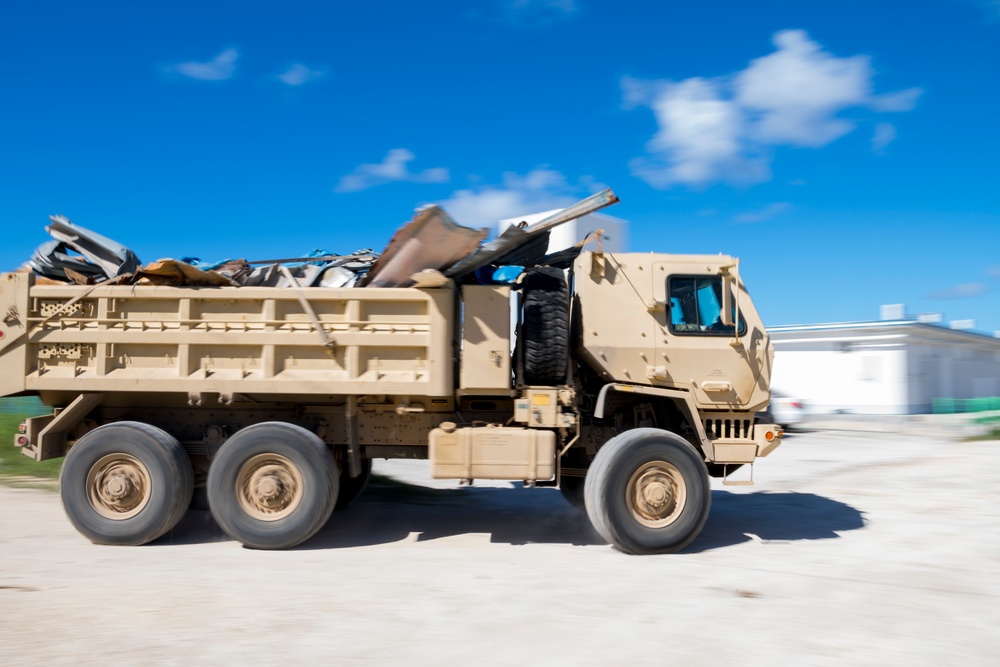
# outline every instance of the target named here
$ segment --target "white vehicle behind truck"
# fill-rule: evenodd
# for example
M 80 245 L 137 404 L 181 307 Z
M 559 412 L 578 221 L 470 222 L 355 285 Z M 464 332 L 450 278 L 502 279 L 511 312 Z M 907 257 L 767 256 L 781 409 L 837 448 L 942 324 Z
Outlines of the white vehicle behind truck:
M 428 459 L 433 478 L 515 480 L 530 486 L 558 486 L 570 502 L 584 510 L 601 536 L 627 553 L 666 553 L 682 548 L 696 538 L 710 512 L 710 477 L 722 477 L 772 452 L 782 440 L 779 426 L 757 423 L 757 413 L 767 407 L 773 348 L 731 256 L 580 252 L 568 269 L 528 265 L 515 285 L 476 284 L 465 265 L 421 286 L 374 288 L 178 287 L 155 285 L 49 285 L 25 271 L 0 275 L 0 396 L 37 395 L 54 413 L 26 420 L 14 441 L 35 460 L 65 456 L 59 485 L 65 510 L 76 528 L 95 543 L 133 545 L 151 541 L 169 531 L 188 509 L 195 487 L 204 487 L 212 516 L 230 537 L 252 548 L 281 549 L 306 541 L 365 488 L 374 458 Z M 518 295 L 518 321 L 511 323 L 511 291 Z M 517 347 L 511 356 L 511 329 L 516 330 Z

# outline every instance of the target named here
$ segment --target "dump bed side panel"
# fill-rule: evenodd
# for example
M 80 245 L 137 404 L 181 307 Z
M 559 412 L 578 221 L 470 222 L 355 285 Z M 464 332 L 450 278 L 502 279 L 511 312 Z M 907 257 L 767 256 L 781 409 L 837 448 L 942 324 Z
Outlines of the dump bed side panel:
M 453 392 L 453 288 L 336 289 L 312 288 L 302 291 L 313 313 L 304 308 L 294 290 L 275 288 L 183 288 L 152 286 L 99 287 L 69 307 L 64 305 L 87 288 L 72 286 L 33 286 L 26 292 L 24 352 L 19 358 L 0 355 L 0 368 L 7 377 L 21 375 L 22 388 L 30 391 L 235 393 L 356 395 L 367 394 L 450 396 Z M 313 314 L 326 335 L 318 332 Z
M 29 273 L 7 273 L 0 276 L 0 397 L 19 393 L 25 390 L 26 342 L 29 285 L 34 281 Z

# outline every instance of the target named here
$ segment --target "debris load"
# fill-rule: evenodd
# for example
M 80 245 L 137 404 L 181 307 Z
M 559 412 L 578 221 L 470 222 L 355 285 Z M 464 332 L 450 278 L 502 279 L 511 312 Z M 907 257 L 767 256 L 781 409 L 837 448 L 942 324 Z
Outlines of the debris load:
M 585 240 L 571 248 L 546 255 L 549 233 L 553 227 L 618 202 L 617 196 L 608 188 L 531 226 L 520 225 L 508 228 L 496 239 L 484 244 L 489 229 L 472 229 L 458 224 L 436 204 L 419 209 L 412 220 L 398 230 L 381 254 L 365 248 L 349 255 L 338 255 L 319 250 L 299 258 L 252 261 L 232 258 L 216 264 L 205 264 L 194 258 L 162 259 L 144 265 L 130 248 L 75 224 L 62 215 L 51 216 L 46 230 L 54 239 L 41 244 L 21 270 L 37 274 L 39 281 L 55 284 L 138 284 L 217 287 L 232 286 L 314 287 L 429 287 L 444 284 L 449 280 L 480 281 L 486 268 L 489 281 L 498 266 L 568 266 L 582 249 Z

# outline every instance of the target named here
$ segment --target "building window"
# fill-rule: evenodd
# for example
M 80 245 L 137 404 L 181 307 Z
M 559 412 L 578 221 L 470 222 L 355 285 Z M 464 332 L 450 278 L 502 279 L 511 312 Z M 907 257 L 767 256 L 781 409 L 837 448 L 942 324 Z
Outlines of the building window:
M 733 325 L 723 325 L 721 320 L 723 283 L 721 276 L 679 277 L 671 277 L 668 282 L 670 321 L 670 331 L 679 334 L 716 335 L 733 335 Z M 745 335 L 746 324 L 741 314 L 739 321 L 739 336 Z M 735 315 L 735 303 L 732 314 Z

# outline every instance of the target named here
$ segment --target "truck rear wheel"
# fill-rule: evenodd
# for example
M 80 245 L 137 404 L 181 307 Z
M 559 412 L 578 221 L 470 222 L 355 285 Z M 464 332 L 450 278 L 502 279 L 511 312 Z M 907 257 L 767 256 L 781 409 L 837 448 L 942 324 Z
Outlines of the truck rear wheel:
M 529 385 L 558 385 L 565 382 L 568 352 L 569 312 L 567 284 L 561 270 L 544 267 L 529 270 L 524 280 L 523 312 L 519 343 L 523 346 L 523 381 Z
M 248 547 L 259 549 L 280 549 L 294 546 L 312 537 L 328 520 L 334 508 L 339 486 L 336 466 L 331 451 L 318 436 L 296 425 L 280 422 L 265 422 L 242 429 L 228 439 L 214 458 L 209 469 L 207 489 L 210 510 L 215 520 L 228 535 Z
M 586 478 L 585 497 L 587 513 L 596 531 L 619 550 L 633 554 L 671 553 L 685 547 L 700 533 L 709 513 L 711 494 L 706 467 L 700 455 L 690 443 L 673 433 L 653 428 L 637 428 L 618 435 L 600 449 Z
M 193 488 L 192 468 L 186 452 L 176 439 L 160 429 L 143 423 L 126 421 L 101 426 L 84 435 L 70 448 L 60 472 L 60 492 L 64 508 L 71 522 L 79 532 L 95 543 L 114 545 L 140 545 L 154 540 L 172 529 L 183 516 L 191 501 Z
M 372 472 L 372 459 L 362 459 L 361 466 L 361 474 L 357 477 L 350 477 L 348 466 L 346 464 L 341 468 L 339 478 L 339 490 L 335 507 L 335 511 L 345 508 L 362 493 L 367 486 L 370 480 Z

